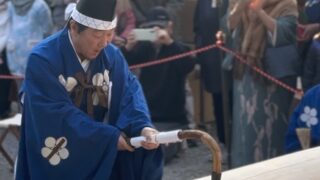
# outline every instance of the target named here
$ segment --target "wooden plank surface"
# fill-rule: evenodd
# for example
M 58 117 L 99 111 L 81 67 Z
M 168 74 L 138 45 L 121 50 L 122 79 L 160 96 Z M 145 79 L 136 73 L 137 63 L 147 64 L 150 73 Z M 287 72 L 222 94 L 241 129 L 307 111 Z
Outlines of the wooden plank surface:
M 320 147 L 316 147 L 318 148 L 314 148 L 290 154 L 253 164 L 230 170 L 223 172 L 221 180 L 320 180 Z M 212 177 L 208 176 L 196 180 L 210 180 Z

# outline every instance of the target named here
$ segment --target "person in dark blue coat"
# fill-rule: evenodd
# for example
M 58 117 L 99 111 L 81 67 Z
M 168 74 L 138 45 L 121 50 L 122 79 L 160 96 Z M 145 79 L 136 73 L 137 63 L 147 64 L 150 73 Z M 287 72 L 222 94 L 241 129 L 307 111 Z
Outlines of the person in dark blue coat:
M 215 48 L 205 52 L 197 54 L 198 61 L 201 66 L 201 77 L 204 83 L 206 90 L 212 94 L 212 98 L 214 110 L 214 115 L 216 120 L 217 126 L 217 132 L 218 138 L 221 143 L 225 143 L 225 139 L 223 105 L 222 82 L 221 55 L 219 49 Z M 219 30 L 220 22 L 220 16 L 226 9 L 218 6 L 218 4 L 214 4 L 214 1 L 208 0 L 198 0 L 197 3 L 194 16 L 194 22 L 195 44 L 197 48 L 199 48 L 214 44 L 216 41 L 216 34 Z
M 300 25 L 298 27 L 298 33 L 297 35 L 300 40 L 298 43 L 299 47 L 298 50 L 301 57 L 302 67 L 301 71 L 302 70 L 304 70 L 307 57 L 310 50 L 309 50 L 312 43 L 312 39 L 315 34 L 320 31 L 320 0 L 299 0 L 300 6 L 302 6 L 301 11 L 299 17 L 299 21 Z
M 316 34 L 309 49 L 305 62 L 304 66 L 304 70 L 302 76 L 302 81 L 303 89 L 305 92 L 314 86 L 320 83 L 320 32 L 317 34 Z
M 110 43 L 112 39 L 117 22 L 115 15 L 116 0 L 80 0 L 73 12 L 66 28 L 45 40 L 35 47 L 29 57 L 26 75 L 21 95 L 23 104 L 21 135 L 17 165 L 16 180 L 31 180 L 56 179 L 67 180 L 74 179 L 107 180 L 160 180 L 162 176 L 163 157 L 159 144 L 149 140 L 158 132 L 153 127 L 142 89 L 139 83 L 129 70 L 126 61 L 119 50 Z M 127 138 L 141 136 L 145 136 L 147 140 L 142 143 L 142 148 L 134 149 L 126 142 Z

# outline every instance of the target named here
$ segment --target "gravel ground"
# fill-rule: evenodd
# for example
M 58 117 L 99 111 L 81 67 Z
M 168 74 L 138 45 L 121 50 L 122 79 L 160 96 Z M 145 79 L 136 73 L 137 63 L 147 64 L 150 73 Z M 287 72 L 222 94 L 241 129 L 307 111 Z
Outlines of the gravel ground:
M 163 180 L 190 180 L 210 175 L 211 171 L 212 162 L 211 161 L 211 156 L 209 151 L 206 146 L 198 144 L 200 145 L 197 147 L 192 148 L 188 148 L 182 151 L 177 158 L 172 159 L 169 163 L 165 165 L 164 172 Z
M 205 146 L 198 142 L 198 147 L 189 148 L 185 148 L 179 153 L 177 157 L 174 158 L 165 165 L 164 169 L 164 173 L 163 180 L 190 180 L 210 175 L 211 171 L 211 156 L 209 151 L 206 146 Z M 2 155 L 0 155 L 0 180 L 9 180 L 13 179 L 12 174 L 10 171 L 10 167 L 9 165 Z M 9 135 L 5 141 L 4 146 L 10 153 L 15 158 L 17 151 L 18 145 L 17 141 L 13 135 Z M 4 131 L 0 130 L 0 134 Z
M 17 153 L 18 147 L 18 142 L 16 138 L 11 134 L 8 134 L 3 144 L 4 147 L 9 154 L 15 159 Z M 9 164 L 3 156 L 1 153 L 0 158 L 0 180 L 9 180 L 13 179 L 13 178 L 10 165 Z M 3 129 L 0 129 L 0 135 L 3 133 Z

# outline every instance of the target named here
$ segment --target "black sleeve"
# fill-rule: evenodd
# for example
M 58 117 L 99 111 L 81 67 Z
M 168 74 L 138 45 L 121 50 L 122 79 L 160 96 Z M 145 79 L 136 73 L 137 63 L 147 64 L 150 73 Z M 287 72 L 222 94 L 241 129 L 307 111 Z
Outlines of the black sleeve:
M 315 46 L 313 45 L 312 45 L 309 50 L 308 55 L 307 53 L 307 58 L 305 61 L 302 77 L 302 80 L 303 90 L 306 91 L 312 87 L 313 85 L 313 81 L 316 74 L 316 70 L 317 64 L 316 66 L 317 60 L 317 50 Z
M 193 31 L 196 35 L 197 34 L 199 30 L 199 26 L 198 28 L 199 24 L 197 23 L 201 22 L 199 20 L 199 14 L 200 10 L 199 7 L 200 9 L 201 0 L 198 0 L 196 6 L 194 13 L 193 22 L 194 26 L 193 27 Z
M 121 48 L 121 50 L 126 60 L 129 65 L 130 66 L 146 62 L 146 61 L 151 60 L 147 58 L 149 58 L 149 54 L 151 52 L 147 50 L 150 49 L 148 43 L 150 42 L 138 42 L 135 47 L 131 50 L 129 51 L 124 47 Z
M 172 62 L 175 67 L 180 74 L 185 75 L 192 71 L 194 67 L 195 63 L 195 58 L 190 56 L 188 56 L 174 61 Z M 166 56 L 172 56 L 176 55 L 190 51 L 190 48 L 187 46 L 179 42 L 173 42 L 171 45 L 167 46 L 164 47 L 166 52 Z

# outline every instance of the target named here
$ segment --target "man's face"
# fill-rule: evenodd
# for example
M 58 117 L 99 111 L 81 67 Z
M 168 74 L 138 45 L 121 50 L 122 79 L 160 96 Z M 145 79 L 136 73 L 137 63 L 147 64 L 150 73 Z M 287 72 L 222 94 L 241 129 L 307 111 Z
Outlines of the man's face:
M 78 32 L 78 26 L 74 23 L 76 22 L 71 22 L 71 36 L 76 50 L 78 54 L 82 60 L 85 59 L 91 60 L 96 58 L 99 54 L 101 50 L 105 47 L 112 41 L 114 33 L 114 29 L 108 30 L 98 30 L 90 28 L 88 28 L 83 31 L 79 33 Z

